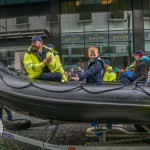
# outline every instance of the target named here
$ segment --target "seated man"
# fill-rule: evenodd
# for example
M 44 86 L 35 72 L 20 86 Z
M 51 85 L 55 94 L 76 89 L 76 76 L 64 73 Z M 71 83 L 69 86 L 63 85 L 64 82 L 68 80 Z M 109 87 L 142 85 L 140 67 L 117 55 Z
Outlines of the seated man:
M 109 81 L 107 82 L 116 81 L 116 73 L 115 72 L 110 65 L 110 61 L 108 60 L 103 60 L 104 66 L 104 70 L 103 81 Z
M 64 71 L 60 62 L 60 60 L 58 64 L 58 56 L 57 59 L 56 59 L 52 51 L 47 47 L 43 45 L 43 41 L 41 37 L 37 35 L 36 35 L 32 37 L 31 41 L 31 45 L 28 49 L 24 56 L 24 61 L 23 61 L 25 68 L 26 72 L 28 73 L 28 77 L 32 79 L 46 80 L 50 81 L 61 82 L 67 81 L 67 79 L 65 75 Z

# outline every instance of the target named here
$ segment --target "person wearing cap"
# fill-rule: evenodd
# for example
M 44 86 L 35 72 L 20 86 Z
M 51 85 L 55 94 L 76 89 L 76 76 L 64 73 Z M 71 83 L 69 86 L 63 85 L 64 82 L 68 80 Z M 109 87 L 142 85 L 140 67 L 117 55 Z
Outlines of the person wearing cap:
M 24 55 L 24 60 L 23 62 L 24 66 L 29 78 L 34 79 L 45 80 L 59 82 L 63 82 L 62 79 L 63 79 L 62 76 L 65 76 L 64 71 L 60 63 L 57 63 L 57 60 L 54 55 L 53 49 L 51 49 L 43 45 L 43 40 L 40 35 L 36 35 L 32 37 L 31 41 L 31 45 L 28 49 L 28 50 Z
M 119 77 L 118 78 L 119 82 L 126 84 L 131 84 L 133 81 L 133 73 L 132 73 L 127 70 L 126 70 L 121 66 L 119 66 L 118 69 Z
M 66 82 L 67 80 L 65 72 L 62 65 L 60 61 L 60 58 L 57 51 L 55 49 L 55 45 L 53 44 L 47 44 L 49 45 L 45 46 L 46 45 L 42 46 L 48 49 L 53 52 L 56 62 L 57 66 L 56 70 L 58 67 L 59 69 L 59 71 L 62 75 L 62 82 Z
M 111 82 L 112 81 L 116 81 L 116 73 L 115 72 L 110 65 L 110 61 L 108 60 L 103 60 L 104 66 L 104 71 L 105 69 L 103 77 L 103 81 Z
M 147 80 L 149 67 L 149 62 L 150 60 L 148 56 L 145 56 L 144 51 L 140 50 L 136 50 L 138 51 L 134 51 L 136 52 L 134 53 L 133 54 L 134 59 L 135 57 L 136 63 L 134 70 L 133 75 L 134 82 L 140 81 L 144 81 L 145 82 Z
M 55 49 L 55 45 L 53 44 L 49 44 L 46 46 L 54 49 Z
M 101 83 L 102 81 L 102 79 L 103 65 L 102 61 L 99 56 L 98 48 L 96 46 L 93 46 L 89 47 L 88 51 L 88 55 L 90 59 L 90 64 L 89 62 L 88 68 L 85 72 L 77 77 L 71 78 L 76 81 L 81 81 L 85 79 L 86 79 L 86 83 Z

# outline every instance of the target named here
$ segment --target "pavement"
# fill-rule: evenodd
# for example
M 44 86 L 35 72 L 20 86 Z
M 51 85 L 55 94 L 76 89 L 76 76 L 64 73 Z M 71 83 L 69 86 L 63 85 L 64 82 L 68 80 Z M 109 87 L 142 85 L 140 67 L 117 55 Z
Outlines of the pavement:
M 50 125 L 49 121 L 47 120 L 36 118 L 21 114 L 17 112 L 13 112 L 13 115 L 14 119 L 24 119 L 31 120 L 32 124 L 30 128 L 25 130 L 17 131 L 12 131 L 5 129 L 3 130 L 9 132 L 29 138 L 37 140 L 44 142 L 48 142 L 52 144 L 61 145 L 86 145 L 90 146 L 97 145 L 95 146 L 101 145 L 99 146 L 110 145 L 142 145 L 150 145 L 150 135 L 145 135 L 149 137 L 145 141 L 143 137 L 143 139 L 136 139 L 142 136 L 140 135 L 142 134 L 136 134 L 136 136 L 131 133 L 136 133 L 136 128 L 135 130 L 134 125 L 127 124 L 121 125 L 123 124 L 113 124 L 113 130 L 111 130 L 107 129 L 105 125 L 96 126 L 94 127 L 89 123 L 78 123 L 66 122 L 57 126 L 55 125 Z M 5 137 L 1 140 L 0 145 L 0 149 L 21 150 L 38 150 L 42 148 L 40 148 L 32 145 L 17 141 L 13 139 Z M 104 139 L 103 133 L 104 134 L 105 133 L 106 134 L 106 138 Z M 6 114 L 4 114 L 3 118 L 6 118 Z M 56 131 L 55 132 L 56 127 L 58 127 Z M 51 139 L 50 137 L 51 134 Z

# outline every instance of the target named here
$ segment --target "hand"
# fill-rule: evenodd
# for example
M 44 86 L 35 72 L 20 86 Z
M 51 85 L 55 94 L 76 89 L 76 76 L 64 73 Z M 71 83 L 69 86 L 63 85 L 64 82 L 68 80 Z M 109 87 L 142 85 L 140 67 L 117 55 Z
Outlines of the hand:
M 43 61 L 44 65 L 45 64 L 47 63 L 47 59 L 46 57 Z
M 46 64 L 52 61 L 52 59 L 49 55 L 49 57 L 45 58 L 43 61 L 44 64 Z
M 47 63 L 51 62 L 52 61 L 52 57 L 50 56 L 48 57 L 47 58 Z
M 75 81 L 79 81 L 79 79 L 80 78 L 76 77 L 71 78 Z

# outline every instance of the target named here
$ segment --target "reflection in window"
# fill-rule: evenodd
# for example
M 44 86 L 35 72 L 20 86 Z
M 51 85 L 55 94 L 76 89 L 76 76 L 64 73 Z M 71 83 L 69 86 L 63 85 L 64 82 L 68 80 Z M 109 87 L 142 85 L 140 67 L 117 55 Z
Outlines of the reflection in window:
M 80 13 L 79 16 L 79 21 L 91 21 L 92 19 L 92 14 L 90 13 Z
M 144 0 L 143 3 L 143 9 L 144 23 L 144 30 L 145 28 L 144 33 L 145 51 L 148 56 L 150 56 L 150 29 L 149 31 L 150 27 L 150 1 L 148 0 Z
M 35 2 L 46 2 L 50 0 L 28 0 L 29 4 L 31 1 L 32 3 Z
M 6 4 L 21 4 L 21 3 L 32 2 L 32 3 L 36 3 L 36 2 L 45 2 L 45 1 L 49 1 L 49 0 L 6 0 Z M 1 4 L 1 1 L 0 4 Z M 1 0 L 2 1 L 2 0 Z M 5 0 L 4 1 L 5 1 Z
M 150 14 L 149 10 L 145 10 L 144 12 L 143 10 L 143 14 L 144 18 L 149 18 L 150 16 L 149 12 Z
M 47 23 L 51 23 L 49 22 L 54 23 L 59 23 L 59 15 L 57 14 L 49 15 L 48 13 L 45 17 L 45 22 Z
M 110 59 L 115 65 L 119 64 L 124 66 L 125 64 L 129 63 L 129 59 L 131 52 L 133 48 L 132 43 L 133 45 L 132 34 L 132 21 L 131 0 L 108 0 L 104 1 L 100 0 L 74 0 L 70 1 L 66 0 L 61 0 L 61 33 L 65 34 L 66 38 L 62 34 L 62 43 L 65 44 L 65 57 L 63 54 L 62 58 L 68 59 L 68 63 L 76 64 L 78 62 L 78 58 L 82 58 L 85 65 L 88 57 L 85 58 L 88 47 L 92 45 L 97 45 L 99 48 L 101 57 Z M 75 33 L 77 33 L 76 36 L 81 40 L 75 40 Z M 68 51 L 66 50 L 68 44 Z M 68 41 L 64 40 L 68 38 Z M 75 57 L 77 59 L 71 59 Z M 113 35 L 116 37 L 114 39 Z M 62 52 L 64 50 L 62 47 Z M 90 20 L 92 21 L 85 21 Z M 81 43 L 83 44 L 76 44 Z
M 19 25 L 24 24 L 28 24 L 29 22 L 28 17 L 17 17 L 16 20 L 16 24 Z
M 17 4 L 26 3 L 28 1 L 26 0 L 6 0 L 6 4 Z
M 109 46 L 109 50 L 108 47 L 103 47 L 103 54 L 112 53 L 116 53 L 116 46 Z
M 0 5 L 4 5 L 5 4 L 5 0 L 0 0 Z
M 150 17 L 150 1 L 148 0 L 144 0 L 143 3 L 143 16 L 146 17 Z
M 123 11 L 120 11 L 116 12 L 110 12 L 110 19 L 124 19 L 124 15 Z
M 45 17 L 45 21 L 46 23 L 50 23 L 50 15 L 46 15 Z

